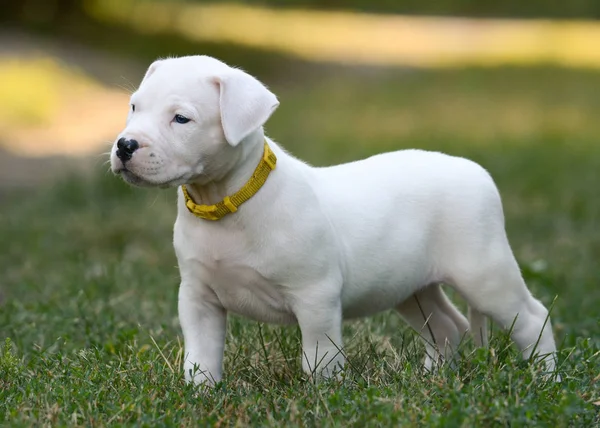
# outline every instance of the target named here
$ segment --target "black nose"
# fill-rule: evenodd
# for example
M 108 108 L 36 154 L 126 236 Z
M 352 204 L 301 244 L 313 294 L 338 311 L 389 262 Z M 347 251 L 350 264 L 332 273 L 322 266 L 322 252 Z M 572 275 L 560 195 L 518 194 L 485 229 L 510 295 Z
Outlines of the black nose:
M 139 147 L 138 143 L 135 139 L 128 140 L 124 138 L 120 138 L 117 142 L 117 150 L 116 154 L 119 159 L 123 162 L 130 160 L 133 154 Z

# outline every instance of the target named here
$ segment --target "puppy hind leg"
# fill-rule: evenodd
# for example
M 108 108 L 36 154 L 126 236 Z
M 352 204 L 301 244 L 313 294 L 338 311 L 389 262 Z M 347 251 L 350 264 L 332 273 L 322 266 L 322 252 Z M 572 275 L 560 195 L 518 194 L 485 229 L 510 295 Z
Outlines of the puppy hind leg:
M 454 358 L 456 349 L 469 325 L 466 319 L 448 299 L 439 284 L 433 284 L 418 292 L 400 304 L 395 308 L 411 327 L 421 335 L 426 351 L 426 356 L 424 362 L 424 368 L 430 371 L 443 360 L 450 361 Z
M 488 338 L 487 317 L 483 314 L 475 309 L 469 305 L 468 311 L 468 315 L 470 327 L 471 332 L 476 346 L 481 347 L 488 347 Z
M 522 353 L 524 358 L 530 358 L 533 352 L 544 358 L 549 371 L 553 371 L 555 367 L 555 356 L 556 348 L 547 309 L 529 293 L 516 262 L 512 257 L 486 265 L 479 262 L 476 272 L 463 271 L 470 273 L 460 278 L 456 278 L 455 287 L 476 311 L 490 317 L 502 327 L 506 329 L 512 328 L 512 337 Z

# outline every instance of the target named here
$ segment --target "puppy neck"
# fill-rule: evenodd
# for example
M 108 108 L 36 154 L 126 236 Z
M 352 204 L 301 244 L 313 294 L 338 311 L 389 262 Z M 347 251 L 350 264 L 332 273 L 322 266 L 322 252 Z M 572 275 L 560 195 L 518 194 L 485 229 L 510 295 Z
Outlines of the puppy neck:
M 213 180 L 204 183 L 194 182 L 187 184 L 186 187 L 193 200 L 198 204 L 211 205 L 220 201 L 238 191 L 252 176 L 263 155 L 265 138 L 263 129 L 261 128 L 251 134 L 239 143 L 235 150 L 236 154 L 232 159 L 226 172 Z

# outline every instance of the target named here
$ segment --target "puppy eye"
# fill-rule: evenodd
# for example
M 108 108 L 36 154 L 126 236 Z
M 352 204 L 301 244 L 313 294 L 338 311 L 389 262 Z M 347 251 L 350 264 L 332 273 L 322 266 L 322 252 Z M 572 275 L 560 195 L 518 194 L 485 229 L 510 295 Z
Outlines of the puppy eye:
M 174 121 L 180 124 L 184 124 L 189 122 L 190 120 L 191 119 L 187 118 L 186 117 L 179 114 L 178 114 L 174 116 Z
M 132 112 L 135 112 L 135 104 L 132 104 L 131 106 Z

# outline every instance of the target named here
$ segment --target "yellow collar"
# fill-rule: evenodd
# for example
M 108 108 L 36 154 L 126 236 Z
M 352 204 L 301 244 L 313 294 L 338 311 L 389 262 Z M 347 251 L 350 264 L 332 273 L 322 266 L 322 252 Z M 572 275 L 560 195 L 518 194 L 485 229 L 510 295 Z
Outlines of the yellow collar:
M 182 190 L 188 210 L 197 217 L 208 220 L 218 220 L 230 213 L 236 212 L 239 206 L 248 200 L 257 193 L 266 181 L 271 171 L 275 169 L 277 158 L 265 141 L 263 156 L 249 181 L 237 192 L 230 196 L 226 196 L 223 200 L 213 205 L 200 205 L 195 203 L 189 194 L 185 185 L 181 186 Z

